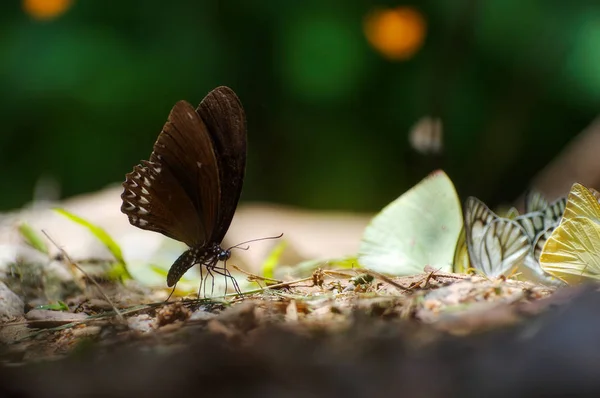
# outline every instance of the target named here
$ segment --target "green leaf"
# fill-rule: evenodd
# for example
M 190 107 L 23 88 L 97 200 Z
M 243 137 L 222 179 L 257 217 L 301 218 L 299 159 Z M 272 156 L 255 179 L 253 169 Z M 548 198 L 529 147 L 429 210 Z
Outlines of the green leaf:
M 113 266 L 109 272 L 109 277 L 116 279 L 124 280 L 132 278 L 127 269 L 126 264 L 122 255 L 122 252 L 119 246 L 104 229 L 91 223 L 84 219 L 71 213 L 64 209 L 60 208 L 53 208 L 56 212 L 77 223 L 88 229 L 95 237 L 103 243 L 117 261 Z
M 67 304 L 60 300 L 56 303 L 38 306 L 35 308 L 44 310 L 65 311 L 69 311 L 69 308 Z
M 273 279 L 274 277 L 274 272 L 284 251 L 288 245 L 287 241 L 283 240 L 275 246 L 271 251 L 263 263 L 262 268 L 262 277 Z
M 41 236 L 28 224 L 23 222 L 19 225 L 18 229 L 21 235 L 30 246 L 44 254 L 48 255 L 49 253 L 48 248 L 45 242 Z

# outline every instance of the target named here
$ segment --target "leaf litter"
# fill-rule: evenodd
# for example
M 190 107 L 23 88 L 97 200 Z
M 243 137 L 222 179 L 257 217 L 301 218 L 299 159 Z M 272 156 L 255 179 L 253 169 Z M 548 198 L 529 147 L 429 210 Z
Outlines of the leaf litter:
M 205 333 L 221 335 L 227 338 L 243 339 L 248 332 L 275 325 L 302 333 L 317 330 L 332 332 L 348 329 L 360 317 L 390 321 L 403 321 L 429 326 L 434 330 L 452 334 L 465 335 L 516 323 L 533 314 L 519 310 L 522 306 L 551 295 L 553 288 L 507 279 L 491 280 L 482 276 L 446 273 L 433 270 L 408 277 L 390 277 L 364 269 L 324 269 L 318 268 L 308 277 L 287 281 L 247 274 L 248 279 L 261 286 L 239 297 L 232 293 L 223 297 L 207 299 L 180 298 L 165 302 L 166 291 L 145 288 L 130 280 L 120 283 L 113 280 L 96 281 L 89 275 L 85 276 L 86 286 L 83 291 L 64 300 L 68 312 L 32 308 L 21 318 L 4 323 L 0 336 L 6 347 L 3 353 L 4 361 L 14 363 L 61 358 L 92 343 L 106 351 L 124 344 L 156 347 L 160 351 L 181 348 L 190 333 Z

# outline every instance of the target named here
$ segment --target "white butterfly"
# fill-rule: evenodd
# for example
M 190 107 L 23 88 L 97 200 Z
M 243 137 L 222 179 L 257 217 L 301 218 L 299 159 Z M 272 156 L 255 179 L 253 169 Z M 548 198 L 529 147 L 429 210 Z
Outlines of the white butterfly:
M 465 271 L 460 269 L 465 264 L 464 255 L 468 253 L 470 267 L 480 271 L 489 277 L 508 276 L 521 265 L 530 249 L 531 241 L 522 226 L 517 222 L 508 218 L 500 217 L 493 212 L 482 202 L 474 197 L 469 197 L 465 204 L 464 215 L 464 230 L 465 234 L 463 243 L 459 238 L 455 258 L 455 271 Z
M 452 272 L 452 263 L 455 245 L 462 226 L 462 217 L 460 203 L 452 182 L 442 170 L 434 172 L 383 209 L 379 214 L 375 216 L 365 230 L 358 255 L 358 260 L 361 265 L 379 272 L 402 276 L 422 273 L 425 266 L 430 266 L 445 272 Z
M 525 279 L 543 283 L 549 283 L 553 285 L 561 285 L 561 282 L 544 271 L 540 266 L 539 260 L 542 249 L 545 243 L 560 222 L 566 206 L 566 197 L 562 197 L 549 204 L 542 194 L 536 191 L 531 191 L 526 195 L 525 204 L 526 214 L 517 216 L 515 220 L 523 227 L 531 241 L 531 247 L 522 266 L 519 271 Z

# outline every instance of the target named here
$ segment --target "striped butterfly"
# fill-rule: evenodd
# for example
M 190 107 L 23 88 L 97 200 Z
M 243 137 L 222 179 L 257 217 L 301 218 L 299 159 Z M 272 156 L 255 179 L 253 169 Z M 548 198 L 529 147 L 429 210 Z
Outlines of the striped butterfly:
M 576 182 L 572 187 L 568 197 L 562 221 L 549 237 L 543 247 L 540 257 L 540 265 L 543 270 L 569 284 L 581 283 L 586 280 L 600 280 L 600 205 L 599 201 L 600 195 L 597 190 L 589 189 Z
M 469 197 L 465 203 L 464 212 L 464 230 L 459 238 L 455 254 L 455 272 L 463 272 L 470 267 L 477 270 L 490 277 L 509 276 L 518 267 L 522 264 L 530 248 L 531 242 L 527 234 L 521 225 L 514 220 L 496 215 L 482 202 L 474 197 Z
M 566 197 L 561 197 L 550 204 L 539 191 L 529 191 L 525 199 L 525 207 L 526 213 L 515 218 L 515 221 L 519 223 L 526 232 L 531 242 L 531 248 L 525 259 L 523 266 L 519 270 L 525 279 L 543 283 L 549 283 L 555 285 L 562 284 L 560 281 L 543 271 L 540 266 L 539 260 L 542 249 L 546 241 L 560 222 L 566 205 Z

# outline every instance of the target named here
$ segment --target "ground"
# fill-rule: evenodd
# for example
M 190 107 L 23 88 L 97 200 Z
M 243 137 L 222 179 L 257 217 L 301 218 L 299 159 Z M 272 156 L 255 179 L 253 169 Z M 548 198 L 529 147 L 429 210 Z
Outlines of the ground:
M 182 393 L 197 388 L 216 392 L 254 391 L 261 396 L 264 389 L 289 393 L 295 390 L 297 396 L 317 396 L 354 384 L 347 394 L 354 397 L 368 385 L 381 396 L 402 390 L 394 381 L 404 379 L 405 393 L 415 388 L 425 396 L 451 396 L 462 388 L 485 388 L 478 384 L 494 373 L 493 361 L 498 361 L 499 375 L 508 372 L 503 355 L 511 351 L 518 357 L 531 349 L 538 349 L 539 336 L 549 332 L 542 325 L 566 314 L 561 308 L 588 308 L 575 302 L 583 300 L 600 302 L 594 288 L 563 288 L 558 290 L 522 282 L 432 271 L 411 277 L 389 278 L 379 274 L 318 269 L 310 278 L 284 283 L 270 282 L 271 286 L 252 294 L 218 300 L 173 298 L 166 303 L 162 292 L 151 292 L 132 283 L 103 283 L 98 287 L 89 283 L 83 291 L 66 301 L 72 312 L 32 309 L 23 318 L 4 323 L 0 333 L 5 346 L 2 356 L 10 388 L 23 388 L 27 396 L 48 396 L 48 383 L 63 396 L 84 396 L 95 389 L 103 389 L 105 396 L 118 396 L 116 385 L 128 385 L 128 391 L 146 394 L 169 388 Z M 482 373 L 474 381 L 458 377 L 466 366 L 474 366 L 479 361 L 491 368 L 486 373 L 483 368 L 472 369 L 473 374 Z M 16 383 L 33 372 L 42 384 Z M 570 323 L 575 330 L 590 319 L 588 313 Z M 561 346 L 547 347 L 547 354 L 576 342 L 561 339 Z M 111 381 L 109 386 L 96 379 L 100 376 Z M 82 378 L 86 383 L 74 383 L 72 377 Z M 550 333 L 563 333 L 561 328 L 553 327 Z M 438 378 L 428 386 L 427 377 Z M 370 377 L 380 385 L 371 386 Z M 180 380 L 186 373 L 190 379 Z

